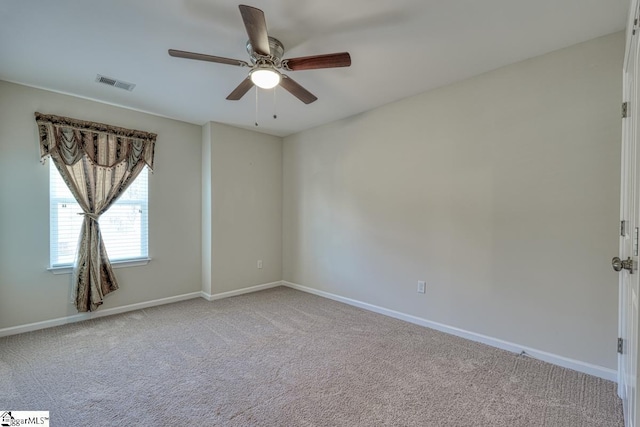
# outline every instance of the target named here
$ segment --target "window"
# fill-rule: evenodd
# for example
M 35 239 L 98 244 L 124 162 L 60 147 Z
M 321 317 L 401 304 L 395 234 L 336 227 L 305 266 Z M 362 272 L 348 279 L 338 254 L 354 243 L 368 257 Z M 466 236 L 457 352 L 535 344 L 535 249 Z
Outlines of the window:
M 99 219 L 100 228 L 109 258 L 113 262 L 143 260 L 148 260 L 148 171 L 145 167 L 125 192 Z M 82 210 L 62 179 L 56 167 L 50 161 L 50 267 L 53 269 L 73 266 L 80 230 L 84 217 L 80 214 Z

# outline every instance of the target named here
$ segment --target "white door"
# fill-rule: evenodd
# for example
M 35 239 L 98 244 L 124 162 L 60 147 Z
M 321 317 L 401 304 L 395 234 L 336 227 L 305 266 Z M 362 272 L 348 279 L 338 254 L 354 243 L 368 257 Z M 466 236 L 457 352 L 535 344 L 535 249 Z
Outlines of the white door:
M 623 339 L 621 352 L 618 359 L 618 392 L 623 401 L 625 421 L 626 427 L 640 427 L 637 414 L 638 402 L 637 386 L 638 332 L 638 306 L 640 273 L 637 269 L 638 265 L 638 232 L 640 225 L 640 177 L 638 165 L 639 160 L 637 147 L 640 134 L 638 127 L 640 107 L 640 65 L 638 61 L 640 57 L 640 47 L 638 29 L 638 0 L 631 0 L 623 72 L 623 101 L 627 103 L 627 117 L 623 119 L 621 177 L 621 225 L 619 257 L 613 259 L 613 268 L 619 271 L 619 336 Z

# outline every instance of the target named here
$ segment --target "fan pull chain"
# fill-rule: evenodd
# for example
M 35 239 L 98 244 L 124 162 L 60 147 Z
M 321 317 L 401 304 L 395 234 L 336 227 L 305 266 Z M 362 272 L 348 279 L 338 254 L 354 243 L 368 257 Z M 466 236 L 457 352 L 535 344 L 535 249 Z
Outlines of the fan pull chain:
M 276 99 L 277 85 L 273 90 L 273 119 L 277 119 L 277 114 L 276 105 L 277 107 Z
M 256 127 L 259 126 L 258 123 L 258 93 L 259 89 L 256 85 L 255 98 L 255 125 Z

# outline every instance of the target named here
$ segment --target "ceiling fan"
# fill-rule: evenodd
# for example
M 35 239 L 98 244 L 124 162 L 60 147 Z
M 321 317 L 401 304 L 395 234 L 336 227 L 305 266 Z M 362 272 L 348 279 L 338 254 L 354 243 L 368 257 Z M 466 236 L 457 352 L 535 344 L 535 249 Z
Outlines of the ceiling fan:
M 279 85 L 306 104 L 316 101 L 317 97 L 308 91 L 288 76 L 278 70 L 294 71 L 326 68 L 347 67 L 351 65 L 351 58 L 347 52 L 283 59 L 285 50 L 283 44 L 275 38 L 268 36 L 265 17 L 262 10 L 247 5 L 239 5 L 240 12 L 249 38 L 245 47 L 250 57 L 250 63 L 245 61 L 203 54 L 171 49 L 167 50 L 170 56 L 218 63 L 250 68 L 249 75 L 227 96 L 226 100 L 239 100 L 255 85 L 264 89 L 269 89 Z

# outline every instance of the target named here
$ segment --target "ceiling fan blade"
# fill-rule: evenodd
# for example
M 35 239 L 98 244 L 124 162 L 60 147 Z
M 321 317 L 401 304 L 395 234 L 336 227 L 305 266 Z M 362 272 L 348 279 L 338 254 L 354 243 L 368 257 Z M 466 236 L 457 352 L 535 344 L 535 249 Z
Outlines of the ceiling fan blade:
M 266 22 L 265 17 L 262 10 L 249 6 L 243 5 L 239 5 L 239 7 L 247 33 L 254 52 L 263 56 L 270 56 L 270 50 Z
M 310 56 L 286 59 L 282 61 L 283 63 L 282 67 L 288 70 L 292 71 L 316 69 L 326 68 L 347 67 L 351 65 L 351 58 L 349 52 L 338 53 Z
M 226 98 L 228 100 L 240 100 L 254 85 L 249 76 L 240 83 Z
M 179 50 L 169 49 L 168 52 L 170 56 L 175 57 L 197 60 L 206 61 L 225 64 L 231 65 L 242 66 L 250 66 L 247 62 L 240 60 L 233 59 L 215 56 L 203 54 L 184 51 Z
M 317 97 L 308 91 L 288 76 L 283 74 L 280 84 L 284 89 L 288 91 L 293 95 L 306 104 L 309 104 L 317 100 Z

